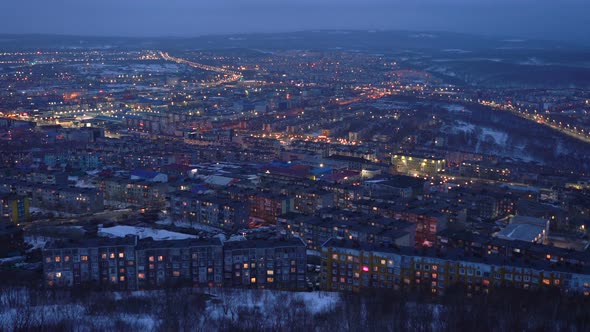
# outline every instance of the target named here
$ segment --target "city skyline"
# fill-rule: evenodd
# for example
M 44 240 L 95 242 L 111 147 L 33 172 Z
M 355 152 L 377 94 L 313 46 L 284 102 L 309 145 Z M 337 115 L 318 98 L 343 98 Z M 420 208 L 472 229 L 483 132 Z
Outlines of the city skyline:
M 549 1 L 545 0 L 305 0 L 288 2 L 223 0 L 217 1 L 95 0 L 75 1 L 6 0 L 0 4 L 0 272 L 4 279 L 0 290 L 0 329 L 23 331 L 419 331 L 586 331 L 590 323 L 590 39 L 586 4 L 580 0 Z

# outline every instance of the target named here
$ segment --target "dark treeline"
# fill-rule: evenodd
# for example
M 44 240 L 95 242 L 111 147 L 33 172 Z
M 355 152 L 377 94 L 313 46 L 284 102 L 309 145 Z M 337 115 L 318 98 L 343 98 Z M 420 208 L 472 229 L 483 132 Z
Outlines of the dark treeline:
M 312 303 L 303 300 L 300 293 L 276 292 L 257 290 L 215 289 L 204 290 L 184 288 L 128 293 L 101 292 L 80 290 L 37 290 L 30 288 L 5 287 L 0 290 L 0 328 L 5 331 L 248 331 L 477 331 L 590 331 L 589 299 L 584 297 L 566 297 L 555 291 L 532 292 L 516 289 L 496 289 L 489 295 L 469 293 L 462 287 L 449 289 L 443 296 L 434 296 L 428 293 L 376 291 L 362 294 L 342 293 L 334 304 L 323 310 L 314 310 Z M 323 297 L 319 293 L 318 302 Z M 335 297 L 330 293 L 325 297 Z

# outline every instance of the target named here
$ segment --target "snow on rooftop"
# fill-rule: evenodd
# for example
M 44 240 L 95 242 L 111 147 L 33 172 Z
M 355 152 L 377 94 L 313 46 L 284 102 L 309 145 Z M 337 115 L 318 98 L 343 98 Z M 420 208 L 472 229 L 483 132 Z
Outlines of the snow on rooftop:
M 124 237 L 127 235 L 137 235 L 141 239 L 150 237 L 157 241 L 166 240 L 179 240 L 193 238 L 198 238 L 194 235 L 164 230 L 145 227 L 133 226 L 120 225 L 116 226 L 105 228 L 99 226 L 98 235 L 106 237 Z

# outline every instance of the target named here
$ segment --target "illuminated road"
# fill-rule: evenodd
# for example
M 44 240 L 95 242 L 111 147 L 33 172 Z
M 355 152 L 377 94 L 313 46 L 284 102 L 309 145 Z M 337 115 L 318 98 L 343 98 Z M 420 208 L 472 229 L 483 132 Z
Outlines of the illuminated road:
M 584 133 L 584 131 L 575 127 L 565 126 L 559 125 L 554 122 L 556 121 L 550 122 L 549 118 L 539 114 L 533 114 L 528 112 L 518 111 L 512 107 L 504 106 L 499 106 L 498 109 L 510 112 L 515 115 L 520 117 L 540 124 L 548 127 L 561 133 L 586 143 L 590 143 L 590 133 Z
M 475 101 L 467 97 L 458 97 L 454 100 L 450 99 L 450 95 L 448 98 L 440 98 L 436 95 L 428 95 L 424 93 L 420 96 L 409 94 L 404 95 L 421 98 L 428 98 L 464 104 L 466 106 L 473 105 L 477 105 L 489 107 L 491 109 L 499 110 L 509 112 L 516 116 L 520 117 L 529 121 L 535 122 L 541 125 L 545 126 L 570 137 L 586 143 L 590 143 L 590 130 L 585 131 L 583 128 L 579 128 L 575 126 L 571 126 L 568 124 L 557 123 L 555 120 L 551 120 L 548 115 L 538 114 L 520 110 L 509 104 L 498 104 L 482 100 Z
M 184 64 L 189 66 L 195 68 L 207 71 L 211 71 L 225 75 L 226 77 L 217 81 L 203 84 L 203 86 L 211 86 L 234 82 L 239 80 L 243 77 L 241 73 L 236 71 L 229 70 L 224 68 L 212 66 L 204 64 L 198 63 L 184 59 L 170 56 L 167 52 L 160 52 L 159 53 L 162 58 L 167 61 L 172 61 L 180 64 Z

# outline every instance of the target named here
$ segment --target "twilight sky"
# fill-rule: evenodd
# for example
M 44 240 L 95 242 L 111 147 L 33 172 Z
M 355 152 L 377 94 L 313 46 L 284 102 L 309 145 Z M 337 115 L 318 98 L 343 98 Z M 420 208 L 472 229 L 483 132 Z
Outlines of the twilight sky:
M 349 0 L 111 0 L 0 0 L 0 33 L 42 33 L 121 36 L 195 36 L 209 34 L 294 31 L 316 29 L 373 29 L 436 30 L 485 34 L 495 34 L 563 40 L 590 39 L 590 0 Z

